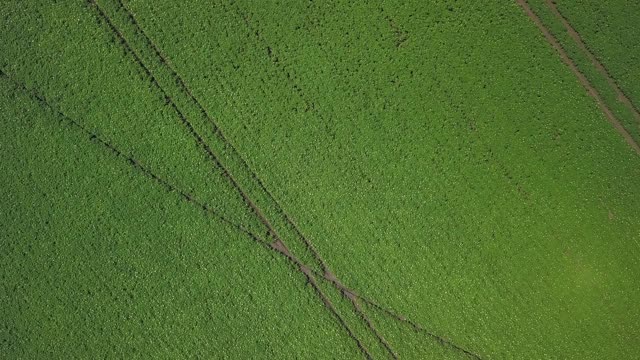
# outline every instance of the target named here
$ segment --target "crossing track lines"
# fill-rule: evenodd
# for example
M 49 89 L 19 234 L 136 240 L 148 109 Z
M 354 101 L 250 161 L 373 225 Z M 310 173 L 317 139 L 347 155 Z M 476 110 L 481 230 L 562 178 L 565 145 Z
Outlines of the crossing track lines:
M 200 200 L 192 194 L 186 191 L 181 189 L 167 180 L 155 174 L 152 170 L 135 158 L 126 154 L 108 141 L 97 134 L 93 132 L 77 121 L 71 118 L 53 105 L 39 92 L 28 87 L 0 69 L 0 76 L 10 82 L 18 89 L 28 95 L 31 99 L 35 101 L 42 107 L 48 109 L 61 119 L 86 136 L 91 141 L 102 146 L 116 156 L 123 159 L 131 166 L 147 177 L 153 180 L 168 191 L 178 194 L 183 200 L 193 204 L 201 209 L 206 213 L 213 216 L 221 222 L 234 228 L 238 231 L 248 236 L 253 240 L 262 244 L 266 244 L 266 241 L 246 228 L 244 225 L 236 223 L 222 215 L 220 211 Z
M 205 151 L 213 163 L 218 167 L 247 204 L 267 229 L 273 240 L 284 244 L 277 232 L 258 206 L 250 199 L 246 193 L 209 146 L 204 141 L 202 137 L 195 129 L 173 100 L 157 81 L 151 71 L 144 63 L 140 57 L 130 45 L 124 36 L 115 26 L 109 17 L 95 0 L 88 0 L 88 3 L 91 8 L 95 9 L 99 17 L 108 27 L 116 37 L 127 52 L 131 54 L 134 60 L 143 70 L 150 80 L 153 86 L 157 88 L 163 96 L 168 104 L 173 108 L 183 124 L 195 139 L 197 144 Z M 358 347 L 366 358 L 372 358 L 369 352 L 364 346 L 359 338 L 357 338 L 346 322 L 326 296 L 318 286 L 313 275 L 309 275 L 303 271 L 302 267 L 298 266 L 298 270 L 304 273 L 308 280 L 327 308 L 338 320 L 340 324 L 344 327 L 348 334 L 356 343 Z M 297 265 L 302 264 L 297 260 L 290 259 Z
M 318 276 L 329 282 L 341 292 L 344 296 L 350 300 L 355 310 L 360 316 L 367 326 L 374 334 L 378 340 L 393 358 L 397 358 L 397 355 L 384 337 L 375 327 L 369 318 L 358 303 L 358 300 L 371 304 L 374 302 L 362 296 L 352 289 L 344 285 L 339 279 L 331 270 L 312 243 L 302 232 L 299 227 L 273 196 L 265 186 L 260 184 L 277 205 L 297 234 L 304 242 L 324 271 L 324 274 L 318 274 Z M 277 58 L 270 43 L 261 35 L 261 31 L 252 24 L 249 16 L 243 13 L 236 3 L 235 11 L 248 30 L 262 46 L 268 49 L 267 54 L 271 60 L 271 62 L 283 75 L 290 85 L 292 90 L 302 100 L 315 116 L 322 121 L 323 117 L 321 113 L 312 101 L 308 99 L 302 86 L 296 83 L 290 73 Z M 439 336 L 431 334 L 425 331 L 420 331 L 429 335 L 439 343 L 448 346 L 469 356 L 476 359 L 480 359 L 480 356 L 457 345 Z M 395 314 L 394 311 L 376 304 L 376 308 L 385 309 L 385 314 Z M 393 319 L 397 320 L 404 319 L 404 317 L 392 316 Z M 383 14 L 386 20 L 390 20 L 387 15 Z M 411 323 L 421 329 L 418 324 Z M 406 41 L 405 37 L 401 42 Z M 395 47 L 400 47 L 400 43 Z
M 367 359 L 373 359 L 368 350 L 356 336 L 342 317 L 319 287 L 313 273 L 295 257 L 289 253 L 288 249 L 277 239 L 271 246 L 262 238 L 248 230 L 242 225 L 233 222 L 220 215 L 215 209 L 201 201 L 193 195 L 176 187 L 168 181 L 156 175 L 136 159 L 125 154 L 106 140 L 89 130 L 78 122 L 72 119 L 49 103 L 43 95 L 34 90 L 31 90 L 11 77 L 0 69 L 0 77 L 12 82 L 17 88 L 24 92 L 43 107 L 48 109 L 74 128 L 78 130 L 90 140 L 110 151 L 115 156 L 123 159 L 131 166 L 169 191 L 177 193 L 182 199 L 200 208 L 207 214 L 212 215 L 222 222 L 233 227 L 263 247 L 282 255 L 306 277 L 309 283 L 325 305 L 333 314 L 345 329 L 351 338 L 356 341 L 358 347 L 363 353 Z M 283 246 L 273 245 L 279 243 Z
M 378 331 L 359 305 L 358 299 L 369 303 L 373 302 L 359 295 L 355 291 L 345 286 L 334 274 L 311 242 L 304 234 L 296 223 L 267 187 L 261 179 L 235 147 L 224 134 L 221 128 L 195 95 L 186 82 L 176 69 L 168 57 L 150 37 L 142 27 L 136 17 L 123 0 L 115 0 L 120 7 L 125 13 L 138 34 L 142 36 L 147 45 L 159 59 L 161 64 L 168 70 L 178 86 L 196 106 L 201 114 L 205 117 L 214 129 L 214 133 L 239 159 L 242 165 L 259 187 L 274 204 L 280 214 L 293 229 L 297 236 L 304 244 L 324 273 L 314 273 L 317 277 L 328 281 L 340 291 L 342 295 L 350 301 L 355 311 L 393 359 L 397 356 L 383 335 Z M 273 62 L 274 66 L 285 75 L 294 91 L 307 105 L 315 115 L 322 119 L 322 116 L 312 102 L 308 100 L 302 88 L 294 82 L 287 70 L 279 63 Z M 258 42 L 267 48 L 271 48 L 269 43 L 264 39 L 237 6 L 234 11 L 242 20 L 250 33 L 256 34 Z M 442 339 L 437 342 L 451 347 L 475 358 L 481 357 L 436 335 L 433 339 Z M 284 240 L 277 236 L 273 244 L 286 247 Z M 386 314 L 395 313 L 388 308 Z M 287 254 L 292 254 L 287 248 Z M 304 269 L 310 269 L 305 264 Z M 382 308 L 381 304 L 376 307 Z M 274 54 L 269 54 L 271 58 Z
M 217 137 L 230 148 L 233 153 L 240 159 L 242 165 L 259 187 L 274 204 L 280 215 L 284 217 L 286 222 L 293 228 L 296 234 L 303 242 L 305 246 L 323 271 L 330 277 L 336 279 L 327 265 L 308 238 L 303 234 L 299 227 L 292 219 L 264 184 L 262 180 L 250 167 L 248 163 L 235 147 L 226 137 L 214 119 L 195 96 L 184 80 L 174 68 L 169 59 L 141 27 L 135 16 L 122 0 L 117 0 L 118 5 L 128 14 L 129 20 L 134 26 L 139 34 L 143 36 L 147 44 L 153 51 L 160 61 L 169 71 L 181 89 L 186 94 L 212 126 Z M 385 338 L 376 328 L 358 304 L 356 299 L 349 298 L 355 310 L 376 338 L 382 345 L 392 358 L 397 358 L 397 356 Z M 255 213 L 262 217 L 261 221 L 269 230 L 276 242 L 283 244 L 285 243 L 277 233 L 275 229 L 259 210 L 254 210 Z M 344 292 L 345 287 L 334 282 L 334 287 L 338 288 L 345 297 L 354 291 Z M 297 88 L 299 96 L 304 96 L 299 93 L 300 89 Z M 246 192 L 243 197 L 249 198 Z M 255 204 L 252 200 L 246 201 Z M 240 185 L 236 183 L 239 189 Z

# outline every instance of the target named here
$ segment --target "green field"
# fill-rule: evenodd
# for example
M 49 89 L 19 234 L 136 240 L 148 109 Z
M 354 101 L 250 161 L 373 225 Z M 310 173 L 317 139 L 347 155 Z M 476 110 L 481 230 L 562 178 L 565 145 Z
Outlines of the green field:
M 640 5 L 630 0 L 572 2 L 565 0 L 463 1 L 277 1 L 5 0 L 0 3 L 0 156 L 0 359 L 134 358 L 277 359 L 636 359 L 640 353 L 640 146 L 640 26 Z

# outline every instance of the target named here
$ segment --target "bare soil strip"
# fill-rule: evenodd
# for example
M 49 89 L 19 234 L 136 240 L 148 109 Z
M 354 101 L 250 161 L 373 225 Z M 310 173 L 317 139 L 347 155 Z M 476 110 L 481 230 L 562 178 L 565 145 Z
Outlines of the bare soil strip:
M 333 277 L 329 274 L 315 274 L 320 278 L 334 284 L 338 283 L 338 288 L 350 299 L 358 299 L 382 312 L 386 315 L 400 322 L 404 322 L 410 325 L 417 332 L 423 333 L 436 341 L 441 345 L 446 346 L 463 353 L 471 358 L 481 360 L 482 358 L 477 354 L 460 346 L 441 336 L 435 334 L 427 330 L 422 326 L 415 322 L 397 313 L 392 310 L 377 303 L 341 285 L 338 280 Z
M 309 239 L 303 234 L 298 226 L 275 198 L 275 197 L 267 188 L 264 183 L 250 167 L 248 163 L 235 147 L 226 137 L 213 118 L 195 96 L 181 76 L 176 71 L 169 60 L 155 43 L 146 33 L 139 24 L 134 15 L 124 3 L 123 1 L 117 0 L 122 9 L 127 12 L 130 21 L 145 39 L 156 55 L 169 71 L 176 80 L 176 82 L 198 108 L 205 117 L 212 125 L 215 133 L 224 143 L 228 145 L 232 152 L 236 154 L 245 168 L 260 188 L 269 198 L 275 204 L 277 209 L 285 219 L 289 223 L 323 270 L 327 273 L 331 273 L 326 263 L 319 254 Z M 356 311 L 363 320 L 393 358 L 397 358 L 396 354 L 391 348 L 386 340 L 374 326 L 367 316 L 355 302 L 354 304 Z M 302 94 L 300 94 L 301 89 L 294 84 L 294 89 L 298 95 L 302 96 L 308 108 L 313 108 Z M 279 236 L 274 238 L 284 243 Z M 272 231 L 273 227 L 269 224 L 267 227 Z M 344 295 L 344 286 L 340 285 Z M 266 218 L 262 222 L 266 225 Z M 333 286 L 339 286 L 335 282 Z
M 548 42 L 558 53 L 563 61 L 571 70 L 578 79 L 581 85 L 586 89 L 588 94 L 593 98 L 609 122 L 635 151 L 640 156 L 640 147 L 622 125 L 605 103 L 598 92 L 577 67 L 557 40 L 544 25 L 539 18 L 533 11 L 528 4 L 526 0 L 516 0 L 517 4 L 523 9 L 525 13 L 534 23 L 542 33 Z
M 201 135 L 195 129 L 165 90 L 160 85 L 150 70 L 132 48 L 123 35 L 115 26 L 111 20 L 95 0 L 89 0 L 89 5 L 95 9 L 100 18 L 109 28 L 116 37 L 127 52 L 131 54 L 135 62 L 138 64 L 148 77 L 152 85 L 157 88 L 165 100 L 177 114 L 181 122 L 193 137 L 197 145 L 203 149 L 214 164 L 221 171 L 223 176 L 227 179 L 237 191 L 243 200 L 255 214 L 275 239 L 279 238 L 278 234 L 273 228 L 262 212 L 250 198 L 246 194 L 212 150 L 204 141 Z
M 128 14 L 129 19 L 142 35 L 158 57 L 163 65 L 168 69 L 180 87 L 197 106 L 201 112 L 213 127 L 215 133 L 239 158 L 243 165 L 260 187 L 274 203 L 279 211 L 303 241 L 325 273 L 317 276 L 330 280 L 332 284 L 342 292 L 343 296 L 351 299 L 357 312 L 369 328 L 393 358 L 398 358 L 386 340 L 380 333 L 362 310 L 354 296 L 370 303 L 372 302 L 360 296 L 354 291 L 344 286 L 330 270 L 309 239 L 306 238 L 298 226 L 284 209 L 233 145 L 225 136 L 215 121 L 189 88 L 186 83 L 173 67 L 168 59 L 159 48 L 142 29 L 135 17 L 122 0 L 116 0 L 122 9 Z M 149 69 L 143 64 L 141 59 L 135 54 L 122 34 L 113 26 L 114 30 L 123 44 L 126 44 L 126 48 L 131 52 L 148 75 L 153 78 Z M 273 244 L 281 244 L 286 247 L 283 240 L 279 237 L 267 219 L 263 215 L 260 221 L 267 227 L 274 238 Z M 181 113 L 167 95 L 167 100 L 170 101 L 176 112 Z M 305 269 L 310 271 L 308 267 L 302 265 L 301 271 L 307 275 Z M 253 210 L 258 209 L 257 215 L 261 215 L 261 211 L 254 205 Z M 453 348 L 467 352 L 458 346 L 453 346 Z M 239 184 L 234 180 L 235 187 L 240 188 Z M 302 264 L 296 257 L 295 264 Z M 161 87 L 156 81 L 154 86 Z M 244 194 L 250 203 L 254 203 Z M 390 310 L 386 309 L 388 313 L 394 313 Z M 231 175 L 224 169 L 225 174 Z M 102 12 L 107 19 L 106 13 Z M 376 306 L 382 308 L 381 304 Z M 297 91 L 300 96 L 304 96 Z
M 301 272 L 305 275 L 309 283 L 317 294 L 321 299 L 326 307 L 330 309 L 339 322 L 346 330 L 351 338 L 355 340 L 359 348 L 367 359 L 373 359 L 368 350 L 355 335 L 344 319 L 339 314 L 332 303 L 320 289 L 315 279 L 314 274 L 295 257 L 289 251 L 284 244 L 279 239 L 269 245 L 262 239 L 241 225 L 233 222 L 227 219 L 208 205 L 201 201 L 191 194 L 178 188 L 166 180 L 156 175 L 134 158 L 126 155 L 109 142 L 98 135 L 92 132 L 82 125 L 51 105 L 42 94 L 29 89 L 23 84 L 10 77 L 0 69 L 0 76 L 10 81 L 17 87 L 39 103 L 42 107 L 50 110 L 73 127 L 85 135 L 93 142 L 104 147 L 116 156 L 121 158 L 134 168 L 170 192 L 176 193 L 185 201 L 195 205 L 200 208 L 206 213 L 214 216 L 222 222 L 249 236 L 252 240 L 267 249 L 281 254 Z
M 630 100 L 618 85 L 609 72 L 586 45 L 579 34 L 559 10 L 555 1 L 549 0 L 545 0 L 546 5 L 551 9 L 554 14 L 562 23 L 568 33 L 597 69 L 606 79 L 611 88 L 613 88 L 617 96 L 618 100 L 622 102 L 632 113 L 640 126 L 640 113 Z
M 246 227 L 231 220 L 222 215 L 220 211 L 200 200 L 191 193 L 181 189 L 167 180 L 157 175 L 135 158 L 128 155 L 113 145 L 107 140 L 101 137 L 53 106 L 42 94 L 34 90 L 27 88 L 26 85 L 16 80 L 0 69 L 0 76 L 6 79 L 12 83 L 20 90 L 24 92 L 42 107 L 49 110 L 88 137 L 88 139 L 105 148 L 116 156 L 121 158 L 134 168 L 139 171 L 145 176 L 153 180 L 169 192 L 173 192 L 177 194 L 185 201 L 191 203 L 200 208 L 206 213 L 210 214 L 221 222 L 229 225 L 240 232 L 248 236 L 255 241 L 267 245 L 266 241 L 252 232 Z
M 284 243 L 274 228 L 261 210 L 248 196 L 232 175 L 220 161 L 209 146 L 205 142 L 168 94 L 159 84 L 151 72 L 136 53 L 131 47 L 123 35 L 115 26 L 108 16 L 94 0 L 89 0 L 89 5 L 93 7 L 97 12 L 100 18 L 105 22 L 124 48 L 128 52 L 133 56 L 134 60 L 144 71 L 149 78 L 151 82 L 161 93 L 167 102 L 174 110 L 183 124 L 188 130 L 194 138 L 199 146 L 203 148 L 213 162 L 222 172 L 223 176 L 227 178 L 240 195 L 244 201 L 251 209 L 261 222 L 267 229 L 274 241 Z M 367 358 L 371 358 L 371 356 L 360 340 L 351 330 L 332 304 L 318 286 L 314 278 L 311 278 L 305 273 L 310 283 L 321 298 L 326 306 L 340 322 L 350 336 L 357 344 Z

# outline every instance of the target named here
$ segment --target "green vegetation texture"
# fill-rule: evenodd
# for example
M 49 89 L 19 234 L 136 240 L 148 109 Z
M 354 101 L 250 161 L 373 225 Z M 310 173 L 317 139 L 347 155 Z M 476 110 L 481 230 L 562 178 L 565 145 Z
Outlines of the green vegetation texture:
M 0 3 L 0 264 L 0 354 L 7 358 L 118 358 L 349 359 L 353 358 L 454 359 L 633 359 L 640 351 L 640 287 L 640 157 L 616 132 L 594 100 L 516 1 L 211 1 L 71 0 L 52 2 L 11 0 Z M 634 104 L 638 104 L 637 3 L 617 1 L 557 5 Z M 640 141 L 640 125 L 542 0 L 528 2 L 634 139 Z

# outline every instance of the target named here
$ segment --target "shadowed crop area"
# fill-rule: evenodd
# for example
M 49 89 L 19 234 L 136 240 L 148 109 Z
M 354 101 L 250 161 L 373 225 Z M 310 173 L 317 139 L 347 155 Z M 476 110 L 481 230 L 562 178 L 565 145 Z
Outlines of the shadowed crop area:
M 280 1 L 4 0 L 0 6 L 0 357 L 9 359 L 138 358 L 283 359 L 635 359 L 640 353 L 640 214 L 640 26 L 640 4 L 628 0 L 572 2 L 568 0 L 456 1 Z

